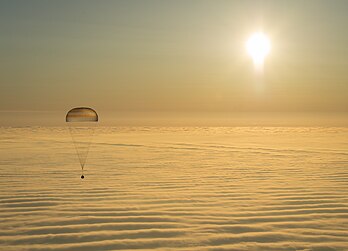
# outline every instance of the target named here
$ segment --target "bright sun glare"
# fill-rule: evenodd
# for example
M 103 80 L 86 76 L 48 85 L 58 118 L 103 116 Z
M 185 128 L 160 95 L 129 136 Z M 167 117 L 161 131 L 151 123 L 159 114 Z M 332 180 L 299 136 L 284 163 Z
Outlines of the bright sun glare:
M 271 48 L 270 40 L 269 39 L 265 34 L 261 32 L 258 32 L 251 35 L 246 44 L 246 48 L 248 53 L 252 58 L 255 65 L 256 66 L 262 66 L 264 62 L 265 58 L 269 53 Z

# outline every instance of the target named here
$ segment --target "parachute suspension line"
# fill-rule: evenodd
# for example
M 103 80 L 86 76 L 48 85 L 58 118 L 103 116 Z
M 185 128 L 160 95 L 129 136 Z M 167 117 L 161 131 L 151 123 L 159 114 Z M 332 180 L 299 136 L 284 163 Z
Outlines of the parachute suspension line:
M 85 178 L 84 177 L 84 166 L 85 166 L 88 154 L 89 154 L 90 148 L 95 131 L 96 123 L 90 123 L 89 122 L 87 127 L 85 122 L 82 127 L 81 124 L 77 123 L 69 123 L 69 131 L 73 140 L 73 142 L 77 155 L 79 161 L 81 166 L 81 179 Z

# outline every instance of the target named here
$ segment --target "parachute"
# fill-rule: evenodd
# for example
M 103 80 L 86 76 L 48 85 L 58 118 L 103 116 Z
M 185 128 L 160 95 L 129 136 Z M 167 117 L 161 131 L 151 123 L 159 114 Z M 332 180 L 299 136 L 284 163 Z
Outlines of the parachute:
M 66 115 L 66 121 L 69 127 L 69 129 L 76 151 L 81 167 L 81 179 L 85 178 L 84 177 L 83 173 L 92 140 L 94 134 L 95 128 L 99 119 L 96 111 L 91 108 L 85 107 L 77 107 L 79 108 L 74 108 L 69 111 Z

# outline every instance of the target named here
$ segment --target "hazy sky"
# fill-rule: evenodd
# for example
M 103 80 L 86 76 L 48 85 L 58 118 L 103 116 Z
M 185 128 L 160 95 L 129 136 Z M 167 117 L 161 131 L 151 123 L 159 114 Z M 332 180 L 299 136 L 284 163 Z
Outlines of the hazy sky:
M 100 111 L 143 112 L 297 112 L 348 112 L 348 1 L 280 1 L 163 1 L 29 1 L 1 0 L 0 5 L 0 64 L 1 74 L 0 111 L 65 111 L 74 106 L 91 106 Z M 272 43 L 272 50 L 266 61 L 263 75 L 257 74 L 245 49 L 245 42 L 251 33 L 262 30 L 269 36 Z

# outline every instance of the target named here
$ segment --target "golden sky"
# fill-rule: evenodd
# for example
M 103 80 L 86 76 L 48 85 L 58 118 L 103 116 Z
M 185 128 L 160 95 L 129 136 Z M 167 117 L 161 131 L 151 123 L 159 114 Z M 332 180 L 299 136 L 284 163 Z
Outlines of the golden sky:
M 75 106 L 89 106 L 101 111 L 131 112 L 206 113 L 230 113 L 277 112 L 282 113 L 305 112 L 348 113 L 348 31 L 347 1 L 209 1 L 0 1 L 0 45 L 1 55 L 0 64 L 1 74 L 0 111 L 66 111 Z M 272 44 L 272 49 L 265 62 L 263 74 L 256 72 L 245 48 L 246 41 L 252 33 L 261 30 L 267 34 Z

